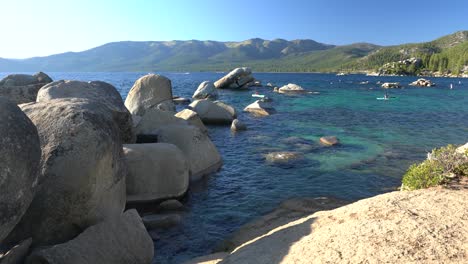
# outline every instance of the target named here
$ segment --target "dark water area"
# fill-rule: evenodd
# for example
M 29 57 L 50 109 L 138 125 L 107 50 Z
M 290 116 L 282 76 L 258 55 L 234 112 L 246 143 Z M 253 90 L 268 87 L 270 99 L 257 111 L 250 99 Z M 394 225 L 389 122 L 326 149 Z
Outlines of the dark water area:
M 185 201 L 187 209 L 183 216 L 183 224 L 159 234 L 160 239 L 155 242 L 155 263 L 180 263 L 194 257 L 208 254 L 223 239 L 242 225 L 272 210 L 281 202 L 289 198 L 328 196 L 349 200 L 361 199 L 394 190 L 400 186 L 402 176 L 410 164 L 424 159 L 427 152 L 434 148 L 449 144 L 460 144 L 468 142 L 468 79 L 446 78 L 429 78 L 438 85 L 430 88 L 409 87 L 409 83 L 418 78 L 412 77 L 373 77 L 361 75 L 337 76 L 329 74 L 301 74 L 287 73 L 281 74 L 255 73 L 255 77 L 265 84 L 269 82 L 279 86 L 289 83 L 296 83 L 309 90 L 321 93 L 291 96 L 272 93 L 271 88 L 260 87 L 246 91 L 221 90 L 219 99 L 235 107 L 239 113 L 239 117 L 248 127 L 248 131 L 233 134 L 228 127 L 214 126 L 209 128 L 210 136 L 223 156 L 224 165 L 221 171 L 192 186 Z M 53 79 L 99 80 L 108 82 L 116 86 L 124 99 L 135 80 L 147 73 L 49 73 Z M 207 80 L 216 81 L 223 73 L 161 73 L 172 80 L 174 95 L 190 98 L 200 82 Z M 268 117 L 256 118 L 242 112 L 243 108 L 255 100 L 250 96 L 255 90 L 270 97 L 277 113 Z M 297 151 L 304 155 L 305 159 L 286 165 L 274 165 L 265 161 L 264 155 L 274 151 Z M 384 92 L 378 82 L 400 82 L 404 89 L 390 89 L 389 94 L 397 98 L 387 101 L 375 100 L 383 96 Z M 327 148 L 318 144 L 319 137 L 330 135 L 337 136 L 341 142 L 339 146 Z M 369 84 L 359 84 L 367 80 Z M 7 73 L 0 73 L 1 78 Z

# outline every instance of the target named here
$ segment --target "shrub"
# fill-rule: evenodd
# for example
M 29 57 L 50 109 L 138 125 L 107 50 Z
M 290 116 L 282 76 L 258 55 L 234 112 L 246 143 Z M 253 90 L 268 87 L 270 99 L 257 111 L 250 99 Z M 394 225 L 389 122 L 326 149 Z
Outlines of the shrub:
M 432 152 L 428 154 L 428 159 L 421 163 L 411 165 L 410 167 L 403 177 L 402 182 L 402 190 L 413 190 L 430 187 L 446 183 L 452 178 L 457 177 L 468 176 L 468 156 L 465 154 L 456 152 L 456 146 L 452 145 L 432 150 Z

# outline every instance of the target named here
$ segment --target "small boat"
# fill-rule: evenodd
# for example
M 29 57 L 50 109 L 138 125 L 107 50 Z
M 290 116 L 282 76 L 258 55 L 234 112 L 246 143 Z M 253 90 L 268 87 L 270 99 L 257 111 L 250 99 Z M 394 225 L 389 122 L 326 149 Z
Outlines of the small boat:
M 263 98 L 265 97 L 265 95 L 257 94 L 252 94 L 252 97 Z

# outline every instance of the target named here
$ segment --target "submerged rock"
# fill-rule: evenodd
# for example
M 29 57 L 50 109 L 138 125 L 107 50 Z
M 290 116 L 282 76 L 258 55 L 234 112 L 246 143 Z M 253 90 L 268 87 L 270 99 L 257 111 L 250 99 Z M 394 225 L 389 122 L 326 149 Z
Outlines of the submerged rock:
M 36 127 L 21 109 L 14 103 L 0 96 L 0 204 L 0 244 L 20 220 L 23 215 L 29 206 L 37 189 L 39 178 L 39 169 L 41 154 L 40 141 Z
M 167 200 L 162 202 L 158 205 L 158 209 L 164 211 L 178 211 L 183 210 L 184 206 L 180 201 L 173 199 L 169 200 Z
M 48 83 L 52 82 L 52 79 L 46 74 L 42 72 L 39 72 L 33 75 L 21 74 L 12 74 L 7 76 L 0 81 L 0 95 L 7 98 L 16 104 L 20 104 L 32 102 L 36 101 L 37 94 L 40 88 Z
M 247 126 L 239 120 L 237 119 L 233 120 L 233 121 L 231 125 L 231 130 L 234 131 L 242 131 L 247 130 Z
M 181 105 L 186 105 L 191 103 L 191 100 L 188 98 L 181 97 L 177 96 L 174 96 L 172 100 L 174 104 Z
M 283 152 L 272 152 L 265 155 L 265 159 L 269 162 L 276 163 L 288 163 L 288 162 L 297 160 L 302 159 L 304 158 L 303 154 L 296 152 L 290 152 L 287 151 Z
M 150 230 L 158 228 L 169 228 L 176 225 L 180 224 L 180 223 L 182 219 L 180 215 L 178 214 L 154 214 L 156 215 L 151 215 L 143 216 L 142 219 L 145 226 L 148 230 Z

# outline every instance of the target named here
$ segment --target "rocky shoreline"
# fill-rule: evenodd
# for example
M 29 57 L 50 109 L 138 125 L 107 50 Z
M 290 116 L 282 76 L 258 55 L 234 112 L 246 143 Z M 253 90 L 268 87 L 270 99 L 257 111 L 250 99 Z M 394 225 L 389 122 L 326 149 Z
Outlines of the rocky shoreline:
M 237 134 L 249 128 L 241 121 L 235 108 L 217 99 L 217 89 L 245 89 L 262 84 L 252 76 L 251 68 L 243 67 L 234 70 L 216 82 L 206 81 L 199 85 L 191 100 L 173 96 L 171 80 L 162 75 L 148 74 L 136 80 L 124 103 L 115 86 L 99 81 L 85 82 L 73 80 L 54 81 L 42 72 L 31 76 L 21 74 L 9 75 L 0 81 L 0 122 L 1 147 L 5 150 L 0 161 L 0 264 L 13 263 L 150 263 L 155 255 L 153 242 L 159 229 L 165 229 L 180 223 L 184 206 L 179 200 L 192 184 L 219 170 L 223 163 L 222 157 L 209 136 L 209 129 L 204 125 L 221 125 Z M 217 259 L 234 263 L 268 263 L 277 256 L 260 247 L 252 249 L 266 254 L 251 253 L 246 245 L 282 227 L 316 214 L 342 206 L 350 202 L 323 197 L 290 200 L 285 202 L 275 211 L 243 227 L 217 248 L 223 253 L 215 255 Z M 262 98 L 247 106 L 243 111 L 261 117 L 277 113 L 270 99 Z M 270 163 L 286 163 L 301 158 L 301 153 L 272 152 L 264 157 Z M 270 83 L 271 89 L 285 96 L 314 93 L 294 84 L 277 87 Z M 321 148 L 340 144 L 338 137 L 326 136 L 320 139 Z M 177 113 L 175 103 L 187 105 Z M 247 255 L 236 258 L 239 247 Z M 281 252 L 284 245 L 272 243 Z M 422 86 L 429 86 L 419 80 Z

